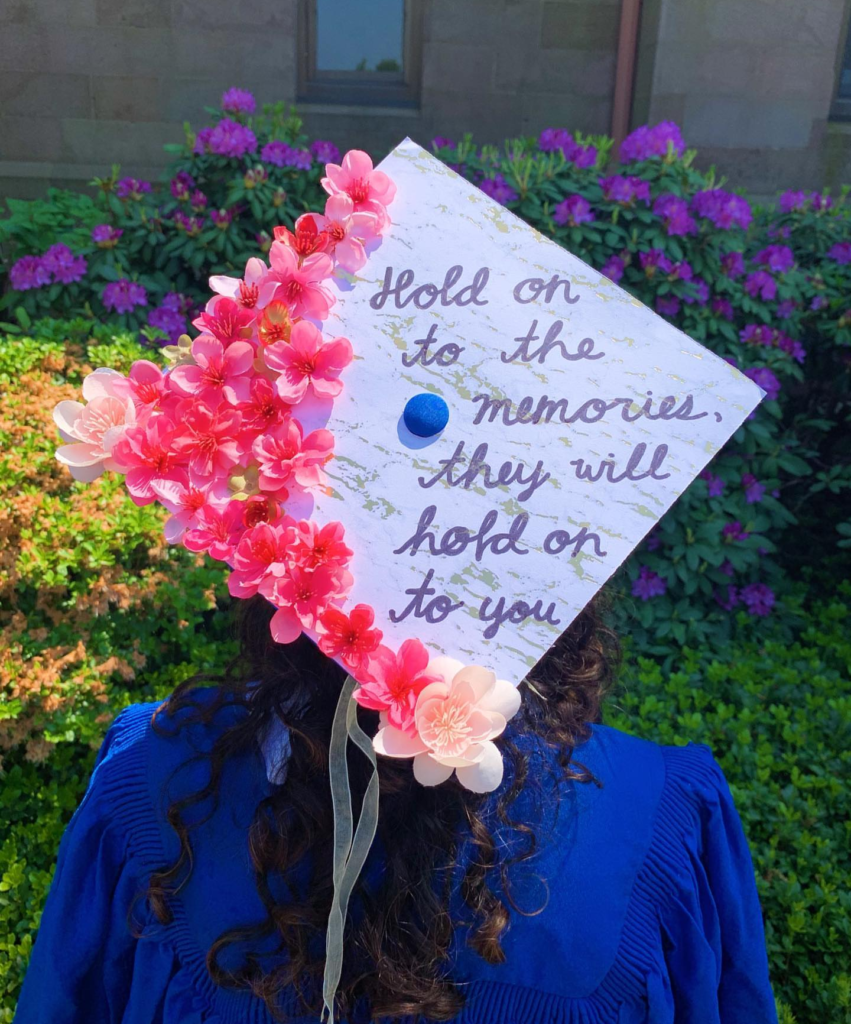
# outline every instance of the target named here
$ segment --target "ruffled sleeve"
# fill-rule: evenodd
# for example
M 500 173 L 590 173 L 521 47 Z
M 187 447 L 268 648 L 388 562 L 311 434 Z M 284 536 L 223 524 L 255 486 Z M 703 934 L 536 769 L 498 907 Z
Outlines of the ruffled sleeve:
M 680 812 L 691 820 L 684 830 L 686 861 L 681 863 L 662 908 L 665 955 L 676 1020 L 687 1020 L 696 1024 L 776 1024 L 777 1015 L 769 978 L 762 917 L 755 881 L 754 869 L 745 834 L 724 775 L 707 747 L 691 745 L 685 748 L 665 748 L 669 796 L 675 796 Z
M 137 941 L 131 931 L 127 913 L 138 891 L 138 879 L 129 852 L 125 829 L 115 811 L 115 787 L 109 784 L 116 752 L 128 741 L 126 712 L 114 722 L 99 752 L 89 786 L 61 841 L 54 878 L 44 907 L 39 930 L 15 1016 L 16 1024 L 86 1024 L 121 1021 L 130 989 Z

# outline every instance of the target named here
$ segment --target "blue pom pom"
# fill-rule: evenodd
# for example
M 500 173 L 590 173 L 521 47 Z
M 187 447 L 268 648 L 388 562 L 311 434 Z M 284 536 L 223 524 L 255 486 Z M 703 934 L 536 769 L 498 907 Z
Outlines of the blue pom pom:
M 449 410 L 446 402 L 439 396 L 428 393 L 422 393 L 410 399 L 406 404 L 403 415 L 404 424 L 411 433 L 424 438 L 432 437 L 439 433 L 446 427 L 449 417 Z

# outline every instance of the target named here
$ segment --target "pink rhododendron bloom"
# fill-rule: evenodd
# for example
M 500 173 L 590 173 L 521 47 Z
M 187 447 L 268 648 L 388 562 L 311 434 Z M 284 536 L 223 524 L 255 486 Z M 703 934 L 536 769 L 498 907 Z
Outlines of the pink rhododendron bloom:
M 216 560 L 230 562 L 244 529 L 242 502 L 233 498 L 223 509 L 209 504 L 198 512 L 196 525 L 185 533 L 182 544 L 189 550 L 195 552 L 205 552 Z
M 53 418 L 63 440 L 70 443 L 60 446 L 56 454 L 58 461 L 68 467 L 74 479 L 84 482 L 92 482 L 105 470 L 120 471 L 121 467 L 112 458 L 113 449 L 127 429 L 136 425 L 137 417 L 127 378 L 113 369 L 99 368 L 85 378 L 81 389 L 86 404 L 77 401 L 65 400 L 58 403 L 53 411 Z
M 318 626 L 319 634 L 318 646 L 328 657 L 339 658 L 350 671 L 360 674 L 370 654 L 378 648 L 383 635 L 381 630 L 373 628 L 375 615 L 373 608 L 365 604 L 354 605 L 349 615 L 335 607 L 327 607 L 320 617 Z
M 150 504 L 157 499 L 153 485 L 162 482 L 180 479 L 179 456 L 174 446 L 175 426 L 168 417 L 160 415 L 149 419 L 146 423 L 126 430 L 123 436 L 113 447 L 113 457 L 126 473 L 126 486 L 135 504 L 142 506 Z
M 380 715 L 380 727 L 373 741 L 376 752 L 393 757 L 413 757 L 414 776 L 421 784 L 432 786 L 447 780 L 455 770 L 461 784 L 471 791 L 480 793 L 491 792 L 500 785 L 503 775 L 503 758 L 492 740 L 503 732 L 508 721 L 519 709 L 520 697 L 516 688 L 506 681 L 497 679 L 493 672 L 478 666 L 466 666 L 453 658 L 439 657 L 428 663 L 427 671 L 438 676 L 438 681 L 430 683 L 418 694 L 415 711 L 416 737 L 390 724 L 387 713 Z
M 250 396 L 250 378 L 253 368 L 254 348 L 247 342 L 235 342 L 225 348 L 221 341 L 209 335 L 201 335 L 192 341 L 191 350 L 195 363 L 176 366 L 170 373 L 170 384 L 179 392 L 215 408 L 224 400 L 233 405 L 247 401 Z
M 193 325 L 200 331 L 211 334 L 226 346 L 250 339 L 253 331 L 255 316 L 251 309 L 241 305 L 229 297 L 217 295 L 208 302 L 203 312 L 193 321 Z
M 268 269 L 263 261 L 253 256 L 247 262 L 243 279 L 217 275 L 210 277 L 209 286 L 213 291 L 234 301 L 244 309 L 262 309 L 271 301 L 278 286 L 278 282 L 270 278 Z
M 324 216 L 314 218 L 327 237 L 329 250 L 333 252 L 336 263 L 349 273 L 354 273 L 364 266 L 367 260 L 364 244 L 379 236 L 381 232 L 381 220 L 373 213 L 364 211 L 356 212 L 353 200 L 346 194 L 330 195 L 326 203 Z
M 314 569 L 324 565 L 336 568 L 345 568 L 350 562 L 353 552 L 344 542 L 344 528 L 342 523 L 333 521 L 321 527 L 313 520 L 302 520 L 295 525 L 289 540 L 291 561 L 308 569 Z
M 256 595 L 262 584 L 271 578 L 273 583 L 286 575 L 290 564 L 289 551 L 293 520 L 288 516 L 274 523 L 260 523 L 242 534 L 233 556 L 233 570 L 228 580 L 229 593 L 234 597 L 246 598 Z
M 310 386 L 316 396 L 333 398 L 340 394 L 343 384 L 338 378 L 343 369 L 351 363 L 353 356 L 352 346 L 346 338 L 324 340 L 320 331 L 310 321 L 300 321 L 293 326 L 289 342 L 276 342 L 266 348 L 264 356 L 266 365 L 280 374 L 275 382 L 278 395 L 286 402 L 297 403 L 304 397 Z
M 175 448 L 188 462 L 191 473 L 202 480 L 214 476 L 225 476 L 231 467 L 238 462 L 243 452 L 236 438 L 241 422 L 241 414 L 231 406 L 221 405 L 212 409 L 202 401 L 184 401 L 177 407 L 175 418 L 177 429 L 174 440 Z
M 287 575 L 271 583 L 268 578 L 259 590 L 279 608 L 269 623 L 273 637 L 279 643 L 291 643 L 305 630 L 314 630 L 320 617 L 332 603 L 343 599 L 351 584 L 350 575 L 326 566 L 310 571 L 298 566 L 293 566 Z
M 304 437 L 300 423 L 293 419 L 276 426 L 266 433 L 256 438 L 252 446 L 252 452 L 260 466 L 259 485 L 262 490 L 277 494 L 286 491 L 288 485 L 295 484 L 305 489 L 314 487 L 325 486 L 326 480 L 322 467 L 329 457 L 334 445 L 333 435 L 325 429 L 318 429 Z
M 389 724 L 413 737 L 417 736 L 414 714 L 418 695 L 429 683 L 438 681 L 439 676 L 427 672 L 430 656 L 428 651 L 418 639 L 404 640 L 397 653 L 382 644 L 368 659 L 367 674 L 368 680 L 353 692 L 353 697 L 361 706 L 386 713 Z
M 322 284 L 333 272 L 333 260 L 326 253 L 315 253 L 307 257 L 299 265 L 299 259 L 294 250 L 282 242 L 276 240 L 270 249 L 271 275 L 280 285 L 275 297 L 286 303 L 293 317 L 312 317 L 325 320 L 334 301 L 333 294 Z
M 392 202 L 396 192 L 396 186 L 384 172 L 374 169 L 372 160 L 367 153 L 357 150 L 351 150 L 344 155 L 341 165 L 329 162 L 326 166 L 326 176 L 321 181 L 322 186 L 329 195 L 345 194 L 353 201 L 355 210 L 373 213 L 378 217 L 382 227 L 388 222 L 385 207 Z
M 208 507 L 223 509 L 231 497 L 225 481 L 212 479 L 202 484 L 190 483 L 188 475 L 185 471 L 179 471 L 172 480 L 153 481 L 152 487 L 160 503 L 172 513 L 164 526 L 164 535 L 167 542 L 171 544 L 180 543 L 186 531 L 199 527 L 199 514 Z

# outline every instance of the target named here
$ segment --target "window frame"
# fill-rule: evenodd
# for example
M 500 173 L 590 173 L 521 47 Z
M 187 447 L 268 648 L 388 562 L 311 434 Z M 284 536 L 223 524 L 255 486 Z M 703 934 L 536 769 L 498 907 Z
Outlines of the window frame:
M 423 0 L 404 0 L 403 17 L 403 69 L 401 73 L 370 71 L 321 71 L 316 68 L 317 38 L 317 23 L 316 0 L 298 0 L 298 79 L 297 102 L 305 104 L 330 104 L 337 105 L 419 107 L 422 58 L 422 34 Z

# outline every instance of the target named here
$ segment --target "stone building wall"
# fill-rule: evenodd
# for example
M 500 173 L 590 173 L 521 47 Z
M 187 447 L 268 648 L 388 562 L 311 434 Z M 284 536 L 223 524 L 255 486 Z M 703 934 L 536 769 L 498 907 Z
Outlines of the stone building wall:
M 154 178 L 165 164 L 162 144 L 183 140 L 182 122 L 205 123 L 204 105 L 215 104 L 224 89 L 234 84 L 254 92 L 259 101 L 297 100 L 297 0 L 0 0 L 0 194 L 37 195 L 49 184 L 80 185 L 119 161 L 125 173 Z M 781 186 L 809 187 L 851 179 L 848 127 L 827 122 L 849 0 L 644 0 L 632 123 L 670 118 L 681 122 L 686 140 L 740 184 L 759 194 Z M 549 124 L 592 132 L 609 131 L 621 0 L 422 0 L 422 77 L 419 109 L 300 104 L 309 134 L 381 154 L 406 135 L 426 144 L 436 133 L 456 138 L 470 130 L 480 142 L 496 142 L 515 134 L 535 134 Z

